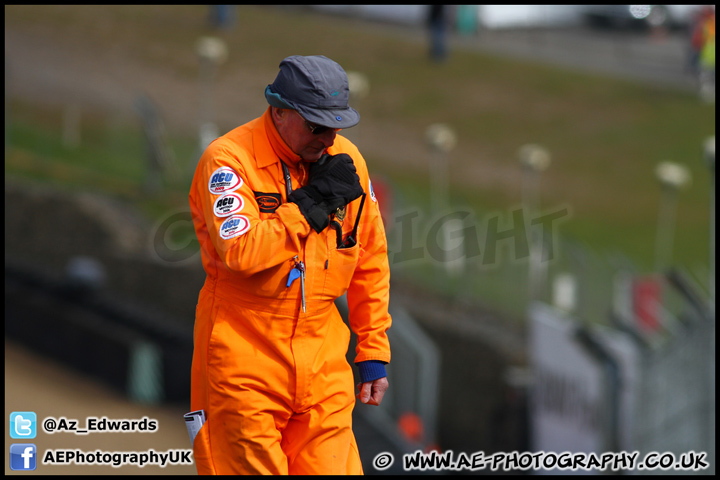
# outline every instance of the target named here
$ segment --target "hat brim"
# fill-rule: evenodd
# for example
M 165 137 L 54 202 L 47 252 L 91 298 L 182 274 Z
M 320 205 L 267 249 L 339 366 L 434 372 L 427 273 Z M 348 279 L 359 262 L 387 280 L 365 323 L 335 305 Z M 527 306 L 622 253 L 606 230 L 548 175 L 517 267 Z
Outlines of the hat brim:
M 300 114 L 304 118 L 309 122 L 317 125 L 340 129 L 344 129 L 352 127 L 358 124 L 360 119 L 360 115 L 357 111 L 350 107 L 342 109 L 319 109 L 307 107 L 302 105 L 296 104 L 296 109 Z
M 288 108 L 297 110 L 299 114 L 309 122 L 317 125 L 341 129 L 351 128 L 359 123 L 360 117 L 359 113 L 351 107 L 335 109 L 322 109 L 314 108 L 295 103 L 282 97 L 278 94 L 273 92 L 268 84 L 265 91 L 265 95 L 266 99 L 270 105 L 279 108 Z

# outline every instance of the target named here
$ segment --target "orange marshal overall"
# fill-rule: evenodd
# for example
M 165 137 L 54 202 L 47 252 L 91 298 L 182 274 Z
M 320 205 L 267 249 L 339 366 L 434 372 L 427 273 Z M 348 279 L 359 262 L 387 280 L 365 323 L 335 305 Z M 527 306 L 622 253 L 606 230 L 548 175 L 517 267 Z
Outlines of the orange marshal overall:
M 206 411 L 207 419 L 194 441 L 194 458 L 200 474 L 266 473 L 271 474 L 360 474 L 362 467 L 352 429 L 352 411 L 355 401 L 352 369 L 345 359 L 351 335 L 333 302 L 347 291 L 349 322 L 358 339 L 355 362 L 370 360 L 390 362 L 390 349 L 386 331 L 392 322 L 388 313 L 389 270 L 385 232 L 364 159 L 352 143 L 339 134 L 327 154 L 350 154 L 366 195 L 351 202 L 335 218 L 336 223 L 317 233 L 310 227 L 295 203 L 287 203 L 287 184 L 282 165 L 286 164 L 292 190 L 307 184 L 309 166 L 293 153 L 278 134 L 268 109 L 264 115 L 215 140 L 200 158 L 188 199 L 207 277 L 199 296 L 194 334 L 191 409 Z M 357 230 L 357 242 L 352 248 L 338 248 L 338 227 L 345 239 L 353 230 L 362 202 L 364 206 Z M 305 276 L 288 284 L 291 270 L 302 261 Z

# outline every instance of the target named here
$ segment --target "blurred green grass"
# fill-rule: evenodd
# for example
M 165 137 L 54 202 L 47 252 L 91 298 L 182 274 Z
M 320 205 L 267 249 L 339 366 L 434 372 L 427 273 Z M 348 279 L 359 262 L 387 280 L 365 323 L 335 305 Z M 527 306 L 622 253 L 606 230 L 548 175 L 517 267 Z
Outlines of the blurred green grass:
M 702 142 L 715 131 L 715 107 L 701 103 L 693 93 L 493 56 L 468 49 L 454 49 L 447 63 L 438 66 L 428 61 L 425 32 L 389 30 L 354 19 L 315 14 L 301 8 L 238 6 L 235 28 L 224 32 L 212 31 L 208 22 L 209 8 L 200 6 L 6 6 L 6 25 L 83 39 L 96 50 L 121 49 L 136 61 L 151 68 L 161 67 L 179 77 L 196 82 L 197 62 L 193 52 L 194 41 L 202 35 L 219 34 L 230 45 L 231 53 L 223 71 L 242 70 L 272 80 L 280 59 L 293 54 L 323 54 L 341 63 L 346 69 L 363 72 L 371 83 L 370 97 L 362 101 L 363 124 L 401 126 L 419 144 L 428 125 L 442 121 L 457 131 L 459 143 L 451 158 L 452 199 L 455 205 L 464 205 L 481 215 L 495 211 L 507 211 L 520 204 L 521 171 L 516 158 L 519 145 L 532 142 L 545 146 L 552 153 L 552 164 L 541 180 L 542 206 L 570 205 L 573 216 L 562 224 L 561 235 L 596 250 L 623 252 L 642 272 L 653 269 L 660 188 L 654 176 L 655 164 L 666 159 L 683 163 L 692 173 L 693 185 L 679 194 L 673 260 L 689 267 L 708 265 L 709 175 L 702 158 Z M 170 206 L 186 206 L 188 178 L 166 183 L 164 196 L 143 195 L 145 151 L 140 125 L 129 121 L 110 128 L 108 118 L 83 119 L 82 145 L 70 151 L 61 142 L 61 112 L 46 105 L 26 104 L 10 99 L 10 123 L 6 128 L 6 173 L 98 189 L 131 199 L 150 215 L 157 215 Z M 393 183 L 398 198 L 408 205 L 429 212 L 427 158 L 415 159 L 418 168 L 407 169 L 380 153 L 366 155 L 372 174 L 382 174 Z M 196 157 L 194 131 L 169 131 L 170 141 L 183 172 L 189 172 Z M 503 169 L 515 176 L 508 182 L 478 181 L 466 173 L 476 166 Z M 437 281 L 442 289 L 460 288 L 455 281 Z M 421 277 L 434 277 L 435 267 L 424 266 Z M 391 137 L 369 140 L 392 143 L 397 140 Z M 221 125 L 222 132 L 236 125 Z

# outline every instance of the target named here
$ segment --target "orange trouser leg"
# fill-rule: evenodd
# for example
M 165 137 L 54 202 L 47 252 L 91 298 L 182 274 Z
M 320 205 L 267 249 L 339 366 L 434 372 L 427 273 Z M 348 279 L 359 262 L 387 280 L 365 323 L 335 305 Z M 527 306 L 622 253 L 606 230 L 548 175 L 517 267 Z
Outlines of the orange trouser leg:
M 337 411 L 328 410 L 330 406 L 326 402 L 321 405 L 315 405 L 307 412 L 293 415 L 283 433 L 283 449 L 287 455 L 290 474 L 316 475 L 329 474 L 337 475 L 348 474 L 358 475 L 363 473 L 361 464 L 351 424 L 353 403 Z
M 272 315 L 243 308 L 228 302 L 220 302 L 213 307 L 211 328 L 196 327 L 196 356 L 194 360 L 193 409 L 205 408 L 209 417 L 195 442 L 195 457 L 199 473 L 232 474 L 326 474 L 363 473 L 352 429 L 352 410 L 355 402 L 352 371 L 345 358 L 349 333 L 334 308 L 298 321 L 281 315 Z M 296 323 L 303 335 L 294 335 Z
M 212 455 L 218 474 L 257 474 L 288 475 L 288 462 L 287 457 L 281 446 L 282 438 L 282 429 L 290 412 L 280 405 L 273 405 L 266 395 L 257 392 L 240 390 L 237 395 L 243 399 L 241 408 L 233 412 L 224 409 L 214 411 L 223 413 L 214 416 L 218 420 L 210 425 L 210 432 L 212 436 Z
M 352 428 L 352 412 L 355 402 L 352 370 L 345 357 L 350 334 L 333 308 L 320 321 L 329 326 L 324 332 L 324 340 L 319 348 L 312 351 L 315 355 L 313 363 L 316 367 L 308 375 L 305 382 L 307 395 L 304 402 L 304 407 L 291 417 L 283 433 L 283 449 L 288 456 L 289 474 L 363 474 L 362 468 Z M 296 351 L 301 351 L 302 347 L 296 344 Z
M 213 305 L 211 329 L 196 329 L 197 367 L 194 378 L 195 395 L 192 409 L 204 408 L 209 418 L 198 436 L 204 435 L 206 443 L 195 442 L 196 460 L 198 471 L 219 474 L 287 474 L 287 458 L 281 447 L 282 431 L 291 415 L 294 384 L 290 345 L 292 322 L 279 318 L 268 319 L 268 315 L 242 308 L 224 300 Z
M 231 409 L 219 407 L 211 410 L 212 414 L 198 434 L 194 443 L 194 455 L 199 474 L 263 474 L 284 475 L 288 474 L 288 462 L 287 457 L 281 446 L 282 436 L 281 431 L 291 413 L 279 405 L 275 409 L 266 395 L 248 390 L 241 390 L 237 393 L 245 400 L 240 409 Z M 216 395 L 211 395 L 211 402 L 215 403 L 219 401 L 227 405 L 232 404 Z

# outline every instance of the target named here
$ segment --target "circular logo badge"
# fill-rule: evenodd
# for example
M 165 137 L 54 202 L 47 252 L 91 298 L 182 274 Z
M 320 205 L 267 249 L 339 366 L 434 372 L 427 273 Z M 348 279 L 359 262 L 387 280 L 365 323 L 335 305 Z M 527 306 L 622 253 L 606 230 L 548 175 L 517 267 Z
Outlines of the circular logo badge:
M 220 237 L 225 240 L 244 234 L 250 229 L 250 221 L 243 215 L 233 215 L 224 221 L 221 225 L 219 231 Z
M 231 167 L 221 167 L 216 170 L 213 173 L 210 177 L 208 187 L 211 194 L 222 194 L 234 191 L 243 185 L 243 180 Z
M 244 206 L 243 198 L 239 195 L 234 193 L 228 193 L 215 200 L 214 207 L 214 214 L 219 217 L 227 217 L 242 210 Z

